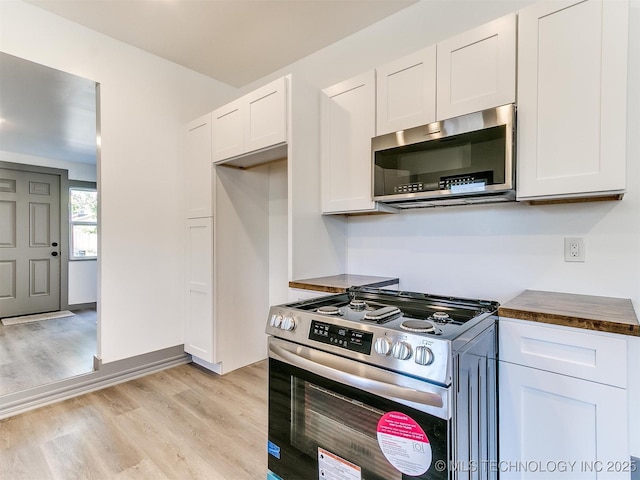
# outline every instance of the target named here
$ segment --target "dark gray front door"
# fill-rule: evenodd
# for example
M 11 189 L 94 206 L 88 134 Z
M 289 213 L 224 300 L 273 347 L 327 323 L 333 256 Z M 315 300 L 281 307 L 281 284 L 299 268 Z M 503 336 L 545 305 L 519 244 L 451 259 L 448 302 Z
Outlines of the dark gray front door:
M 56 175 L 0 169 L 0 317 L 14 316 L 60 310 L 60 273 L 61 269 L 60 240 L 60 177 Z

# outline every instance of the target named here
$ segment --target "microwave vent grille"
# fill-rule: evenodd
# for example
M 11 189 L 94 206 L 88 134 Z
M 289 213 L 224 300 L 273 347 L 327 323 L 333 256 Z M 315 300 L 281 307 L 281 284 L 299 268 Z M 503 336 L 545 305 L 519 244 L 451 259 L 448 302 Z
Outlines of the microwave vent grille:
M 436 200 L 414 200 L 398 202 L 385 202 L 390 206 L 397 209 L 403 210 L 421 208 L 426 208 L 452 206 L 472 205 L 477 204 L 486 204 L 508 202 L 515 202 L 515 191 L 509 191 L 494 195 L 486 195 L 470 197 L 465 197 L 443 198 Z

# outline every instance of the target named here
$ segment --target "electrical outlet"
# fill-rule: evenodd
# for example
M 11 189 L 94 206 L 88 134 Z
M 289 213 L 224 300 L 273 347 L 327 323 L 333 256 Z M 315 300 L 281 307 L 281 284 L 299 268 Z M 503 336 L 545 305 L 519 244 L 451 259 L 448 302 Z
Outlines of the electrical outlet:
M 581 238 L 565 238 L 565 243 L 564 247 L 565 259 L 566 262 L 585 262 L 585 249 L 584 240 Z

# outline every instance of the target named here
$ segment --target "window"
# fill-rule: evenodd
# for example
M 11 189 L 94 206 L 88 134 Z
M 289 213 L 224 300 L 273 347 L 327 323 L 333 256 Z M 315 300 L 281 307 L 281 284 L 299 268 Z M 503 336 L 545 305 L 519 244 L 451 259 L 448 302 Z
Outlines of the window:
M 97 240 L 98 236 L 97 213 L 97 192 L 95 188 L 73 187 L 69 188 L 70 236 L 70 260 L 89 259 L 93 259 L 97 258 Z

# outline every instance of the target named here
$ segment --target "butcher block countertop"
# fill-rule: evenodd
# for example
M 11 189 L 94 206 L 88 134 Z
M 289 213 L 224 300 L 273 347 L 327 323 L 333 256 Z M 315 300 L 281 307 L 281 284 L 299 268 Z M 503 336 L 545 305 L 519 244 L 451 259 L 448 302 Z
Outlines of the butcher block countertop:
M 528 290 L 499 307 L 499 317 L 519 319 L 612 333 L 636 336 L 640 336 L 640 324 L 636 316 L 631 300 L 617 298 Z
M 399 284 L 399 278 L 359 275 L 345 274 L 307 279 L 296 280 L 289 282 L 289 287 L 294 288 L 331 293 L 344 293 L 350 286 L 362 286 L 376 288 L 381 288 Z

